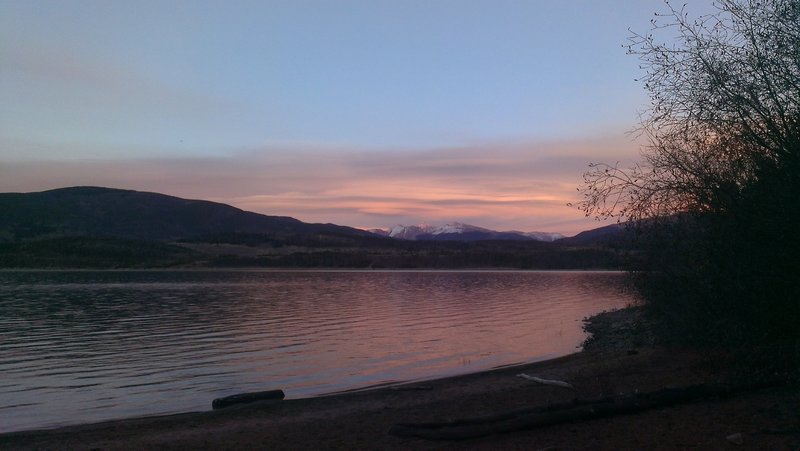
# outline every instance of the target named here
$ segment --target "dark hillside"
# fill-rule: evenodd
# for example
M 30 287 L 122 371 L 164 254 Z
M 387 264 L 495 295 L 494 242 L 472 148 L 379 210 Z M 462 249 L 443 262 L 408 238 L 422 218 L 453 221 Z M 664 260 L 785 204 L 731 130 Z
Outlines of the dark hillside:
M 0 268 L 159 268 L 193 264 L 205 257 L 186 248 L 161 242 L 102 237 L 90 237 L 70 236 L 11 242 L 0 242 Z
M 9 241 L 58 236 L 104 236 L 120 238 L 165 241 L 193 238 L 210 235 L 246 233 L 253 234 L 335 234 L 347 236 L 372 236 L 366 231 L 329 224 L 308 224 L 289 217 L 270 216 L 244 211 L 234 207 L 209 201 L 184 199 L 162 194 L 96 187 L 74 187 L 34 193 L 0 193 L 0 241 Z
M 423 241 L 497 241 L 503 240 L 514 241 L 534 241 L 533 238 L 514 233 L 487 231 L 469 231 L 461 233 L 444 233 L 436 235 L 428 234 L 422 234 L 416 237 L 416 240 Z
M 633 232 L 623 224 L 612 224 L 610 225 L 582 232 L 574 236 L 560 239 L 554 242 L 564 245 L 576 246 L 599 245 L 620 245 L 629 244 L 633 237 Z

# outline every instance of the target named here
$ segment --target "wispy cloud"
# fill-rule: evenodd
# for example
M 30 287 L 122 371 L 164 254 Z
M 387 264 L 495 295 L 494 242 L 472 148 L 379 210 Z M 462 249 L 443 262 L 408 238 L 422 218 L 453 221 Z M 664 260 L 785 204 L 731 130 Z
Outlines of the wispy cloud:
M 220 158 L 199 158 L 17 162 L 10 161 L 0 164 L 0 190 L 5 191 L 33 191 L 72 185 L 99 185 L 162 192 L 183 197 L 211 199 L 266 214 L 293 216 L 305 221 L 330 222 L 363 227 L 385 227 L 400 223 L 463 221 L 486 227 L 508 230 L 575 232 L 597 225 L 583 218 L 579 212 L 565 205 L 576 197 L 575 189 L 587 164 L 602 155 L 604 161 L 630 160 L 636 157 L 636 145 L 623 138 L 506 145 L 480 145 L 424 151 L 345 151 L 327 152 L 321 149 L 271 148 Z
M 214 144 L 236 142 L 233 131 L 237 124 L 259 116 L 259 110 L 249 105 L 186 86 L 170 82 L 157 74 L 126 62 L 52 42 L 40 46 L 28 41 L 24 47 L 16 47 L 10 42 L 1 42 L 0 57 L 3 68 L 0 75 L 0 134 L 3 154 L 23 158 L 63 158 L 68 156 L 61 146 L 65 143 L 74 143 L 73 153 L 82 156 L 92 155 L 111 158 L 132 155 L 130 146 L 137 146 L 138 155 L 155 155 L 206 154 Z M 147 146 L 161 146 L 157 151 Z

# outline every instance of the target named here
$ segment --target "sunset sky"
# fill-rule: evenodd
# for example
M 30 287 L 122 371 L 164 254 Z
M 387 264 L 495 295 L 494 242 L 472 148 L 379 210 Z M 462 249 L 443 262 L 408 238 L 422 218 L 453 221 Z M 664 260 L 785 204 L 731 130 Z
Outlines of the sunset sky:
M 631 28 L 646 32 L 654 12 L 664 10 L 661 0 L 556 1 L 484 0 L 88 1 L 0 0 L 0 192 L 27 192 L 77 185 L 94 185 L 159 192 L 182 197 L 208 199 L 267 214 L 368 228 L 402 224 L 460 222 L 501 230 L 548 231 L 571 234 L 600 225 L 565 204 L 575 199 L 582 172 L 590 161 L 633 161 L 639 148 L 625 132 L 633 129 L 648 97 L 638 81 L 638 61 L 622 49 Z

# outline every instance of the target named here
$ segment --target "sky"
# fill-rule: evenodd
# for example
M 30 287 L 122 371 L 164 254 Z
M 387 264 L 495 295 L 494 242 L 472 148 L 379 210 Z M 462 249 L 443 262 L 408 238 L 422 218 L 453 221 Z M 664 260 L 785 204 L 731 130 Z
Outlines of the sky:
M 218 201 L 260 213 L 367 228 L 387 228 L 397 224 L 440 224 L 457 221 L 498 230 L 547 231 L 569 235 L 601 225 L 566 204 L 578 199 L 577 189 L 589 162 L 633 162 L 641 145 L 630 134 L 647 103 L 638 60 L 623 49 L 631 30 L 647 31 L 654 12 L 665 10 L 661 0 L 340 0 L 230 1 L 0 0 L 0 192 L 30 192 L 79 185 L 107 186 Z

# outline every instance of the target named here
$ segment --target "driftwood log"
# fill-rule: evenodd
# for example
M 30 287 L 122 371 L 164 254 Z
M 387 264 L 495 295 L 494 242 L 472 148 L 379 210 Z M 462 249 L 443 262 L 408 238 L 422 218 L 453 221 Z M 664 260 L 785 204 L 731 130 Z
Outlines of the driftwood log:
M 541 384 L 546 385 L 556 386 L 575 390 L 574 389 L 575 387 L 571 384 L 567 382 L 558 380 L 546 379 L 535 376 L 533 376 L 523 373 L 521 373 L 516 376 Z
M 277 390 L 272 390 L 259 392 L 245 393 L 233 395 L 221 398 L 214 399 L 212 402 L 212 408 L 216 410 L 231 406 L 231 405 L 248 403 L 266 400 L 283 400 L 285 396 L 284 392 L 279 389 Z
M 711 397 L 722 397 L 745 391 L 777 385 L 773 382 L 732 386 L 722 385 L 696 385 L 683 388 L 672 388 L 615 398 L 602 398 L 586 400 L 577 399 L 570 402 L 542 407 L 517 410 L 505 413 L 488 416 L 433 423 L 398 424 L 390 427 L 389 434 L 400 437 L 410 437 L 434 440 L 464 440 L 495 434 L 529 429 L 563 423 L 579 421 L 637 412 L 648 409 L 664 407 Z

